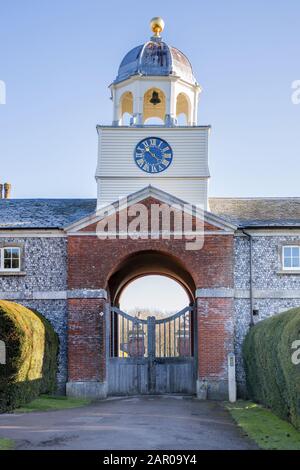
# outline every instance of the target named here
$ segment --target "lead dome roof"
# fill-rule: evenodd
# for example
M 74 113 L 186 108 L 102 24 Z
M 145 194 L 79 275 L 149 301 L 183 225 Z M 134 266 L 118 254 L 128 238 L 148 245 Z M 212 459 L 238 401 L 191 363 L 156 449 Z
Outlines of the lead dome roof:
M 114 82 L 115 84 L 123 81 L 133 76 L 141 75 L 144 76 L 177 76 L 186 81 L 194 85 L 197 82 L 194 76 L 191 64 L 187 57 L 178 49 L 167 44 L 159 38 L 153 37 L 145 43 L 134 48 L 127 53 L 120 64 L 117 77 Z

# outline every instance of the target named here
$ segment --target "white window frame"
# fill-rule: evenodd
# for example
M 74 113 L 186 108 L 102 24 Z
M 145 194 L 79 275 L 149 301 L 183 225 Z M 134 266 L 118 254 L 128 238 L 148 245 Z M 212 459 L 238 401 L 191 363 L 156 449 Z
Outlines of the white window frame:
M 0 252 L 0 268 L 2 272 L 20 272 L 21 270 L 21 248 L 18 246 L 9 246 L 11 245 L 7 246 L 1 247 Z M 19 267 L 17 268 L 5 268 L 4 265 L 4 250 L 8 250 L 6 249 L 17 249 L 19 253 Z
M 285 266 L 285 257 L 284 252 L 285 248 L 297 248 L 299 251 L 299 260 L 300 258 L 300 246 L 298 245 L 283 245 L 282 248 L 282 269 L 285 271 L 300 271 L 300 262 L 298 267 L 289 267 Z M 293 259 L 292 255 L 291 258 L 292 259 Z

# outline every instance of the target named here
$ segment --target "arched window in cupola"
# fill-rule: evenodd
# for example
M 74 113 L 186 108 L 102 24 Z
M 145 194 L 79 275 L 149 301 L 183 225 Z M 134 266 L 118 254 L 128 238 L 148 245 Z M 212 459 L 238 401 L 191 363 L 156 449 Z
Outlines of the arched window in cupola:
M 177 97 L 176 104 L 176 115 L 178 122 L 179 125 L 189 125 L 191 120 L 191 108 L 190 101 L 188 97 L 185 93 L 179 93 Z
M 132 92 L 128 91 L 122 94 L 120 101 L 121 121 L 122 126 L 123 125 L 128 125 L 130 124 L 130 120 L 133 114 L 133 96 Z
M 143 119 L 144 123 L 151 118 L 159 118 L 163 123 L 165 118 L 166 112 L 166 98 L 164 92 L 158 88 L 151 88 L 146 91 L 144 95 L 143 106 Z

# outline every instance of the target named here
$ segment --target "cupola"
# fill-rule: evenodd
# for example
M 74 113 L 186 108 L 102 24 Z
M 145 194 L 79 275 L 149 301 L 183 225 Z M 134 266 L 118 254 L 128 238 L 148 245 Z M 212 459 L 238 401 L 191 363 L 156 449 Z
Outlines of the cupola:
M 201 89 L 194 76 L 191 64 L 187 57 L 179 50 L 163 41 L 161 35 L 164 28 L 164 22 L 162 18 L 154 17 L 150 23 L 153 34 L 149 41 L 130 50 L 121 61 L 116 79 L 110 86 L 114 109 L 113 126 L 121 126 L 125 125 L 136 126 L 143 126 L 149 124 L 155 124 L 170 127 L 182 124 L 189 126 L 197 126 L 197 114 L 198 100 Z

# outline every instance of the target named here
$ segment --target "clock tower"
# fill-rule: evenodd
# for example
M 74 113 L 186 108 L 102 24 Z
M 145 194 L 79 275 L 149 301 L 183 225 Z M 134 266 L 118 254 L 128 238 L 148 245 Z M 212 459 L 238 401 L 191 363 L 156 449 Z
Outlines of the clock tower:
M 153 34 L 149 41 L 134 48 L 126 54 L 120 65 L 116 79 L 110 86 L 113 109 L 113 121 L 111 126 L 97 126 L 99 141 L 98 163 L 96 172 L 98 208 L 116 201 L 121 197 L 127 196 L 147 186 L 152 185 L 189 203 L 198 205 L 207 210 L 207 190 L 209 174 L 208 163 L 208 138 L 210 127 L 197 125 L 197 109 L 201 88 L 194 76 L 191 64 L 186 56 L 179 50 L 163 41 L 161 34 L 165 25 L 161 18 L 153 18 L 150 23 Z

